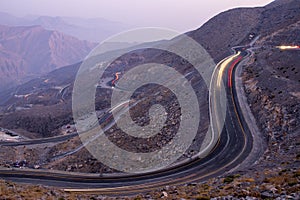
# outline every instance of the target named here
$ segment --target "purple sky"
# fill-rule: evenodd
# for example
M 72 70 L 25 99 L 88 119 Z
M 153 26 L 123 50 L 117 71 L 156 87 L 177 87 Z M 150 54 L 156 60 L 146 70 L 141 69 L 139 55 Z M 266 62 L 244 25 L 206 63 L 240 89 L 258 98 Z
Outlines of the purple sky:
M 0 12 L 7 12 L 18 16 L 22 16 L 30 14 L 35 15 L 64 16 L 72 16 L 88 18 L 100 17 L 129 24 L 141 26 L 150 26 L 170 28 L 179 31 L 185 31 L 197 28 L 213 16 L 228 9 L 238 7 L 261 6 L 269 3 L 273 0 L 210 0 L 206 1 L 198 0 L 0 0 Z

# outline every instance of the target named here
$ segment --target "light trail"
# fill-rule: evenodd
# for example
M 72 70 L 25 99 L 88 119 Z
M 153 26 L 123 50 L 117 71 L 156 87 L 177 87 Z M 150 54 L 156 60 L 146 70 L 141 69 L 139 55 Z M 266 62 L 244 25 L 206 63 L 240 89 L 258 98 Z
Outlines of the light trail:
M 230 87 L 231 89 L 232 85 L 232 73 L 234 68 L 243 58 L 244 57 L 240 56 L 231 64 L 228 74 L 228 87 Z
M 226 60 L 221 64 L 220 69 L 218 74 L 217 85 L 219 87 L 221 87 L 221 83 L 224 71 L 229 64 L 231 62 L 237 57 L 241 54 L 240 50 L 236 55 L 234 55 L 230 58 Z
M 115 76 L 116 78 L 111 82 L 113 83 L 111 83 L 113 87 L 115 86 L 115 82 L 119 79 L 119 75 L 121 75 L 121 72 L 117 72 L 116 74 L 115 72 Z
M 277 46 L 278 49 L 283 50 L 291 50 L 300 49 L 300 46 L 298 45 L 290 46 L 286 46 L 282 45 L 284 46 Z

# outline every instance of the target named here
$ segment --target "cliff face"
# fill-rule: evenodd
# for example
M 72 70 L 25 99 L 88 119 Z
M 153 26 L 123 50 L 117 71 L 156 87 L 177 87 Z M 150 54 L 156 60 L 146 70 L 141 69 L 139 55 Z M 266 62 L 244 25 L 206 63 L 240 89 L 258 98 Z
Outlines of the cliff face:
M 1 80 L 0 89 L 5 87 L 9 84 L 17 84 L 25 78 L 36 76 L 49 72 L 60 67 L 75 63 L 83 59 L 96 44 L 85 41 L 81 41 L 73 37 L 65 35 L 59 32 L 46 30 L 38 26 L 28 27 L 16 27 L 0 26 L 0 76 Z

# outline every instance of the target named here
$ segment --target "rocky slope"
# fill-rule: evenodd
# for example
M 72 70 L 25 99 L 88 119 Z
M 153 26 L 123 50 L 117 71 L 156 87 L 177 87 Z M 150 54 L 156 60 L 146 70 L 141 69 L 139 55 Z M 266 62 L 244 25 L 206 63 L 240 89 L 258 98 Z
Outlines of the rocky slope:
M 46 30 L 39 26 L 25 27 L 16 27 L 0 26 L 0 72 L 1 82 L 0 89 L 4 88 L 9 84 L 15 84 L 25 79 L 47 73 L 60 67 L 75 63 L 83 59 L 96 44 L 85 41 L 81 41 L 73 37 L 65 35 L 59 32 Z
M 292 15 L 287 15 L 282 18 L 296 18 L 299 20 L 292 24 L 282 25 L 271 33 L 260 38 L 257 42 L 254 49 L 254 53 L 250 60 L 245 64 L 244 69 L 243 78 L 245 90 L 248 102 L 256 120 L 259 128 L 267 139 L 268 146 L 267 150 L 261 159 L 257 163 L 256 170 L 263 169 L 283 169 L 281 170 L 299 169 L 299 159 L 300 145 L 299 140 L 300 128 L 300 117 L 299 113 L 300 107 L 300 70 L 299 64 L 300 54 L 300 49 L 288 49 L 284 50 L 277 47 L 285 45 L 300 45 L 300 22 L 299 18 Z M 294 7 L 299 7 L 300 2 L 298 0 L 298 4 L 294 4 Z
M 252 28 L 256 26 L 259 22 L 259 17 L 262 12 L 265 8 L 243 8 L 239 9 L 235 9 L 221 13 L 210 20 L 200 28 L 187 34 L 201 44 L 211 55 L 215 62 L 218 62 L 223 59 L 227 56 L 231 54 L 231 47 L 237 46 L 243 43 L 247 43 L 248 41 L 245 42 L 245 38 L 249 38 L 250 34 L 256 35 L 252 32 Z
M 260 125 L 262 130 L 272 137 L 282 137 L 285 132 L 285 134 L 295 132 L 300 125 L 300 117 L 299 113 L 300 107 L 300 89 L 300 70 L 298 62 L 300 58 L 299 50 L 280 50 L 277 46 L 289 44 L 294 45 L 300 43 L 300 27 L 299 29 L 300 21 L 275 32 L 271 35 L 260 39 L 257 44 L 259 49 L 256 50 L 254 55 L 245 68 L 244 77 L 245 86 L 249 101 L 253 111 L 257 116 L 257 120 Z
M 299 0 L 276 0 L 265 7 L 257 8 L 240 8 L 227 11 L 216 16 L 210 20 L 200 28 L 186 34 L 193 38 L 207 49 L 216 62 L 218 62 L 227 56 L 231 54 L 231 47 L 248 44 L 253 38 L 259 35 L 264 36 L 269 35 L 278 30 L 295 23 L 300 20 L 299 9 Z

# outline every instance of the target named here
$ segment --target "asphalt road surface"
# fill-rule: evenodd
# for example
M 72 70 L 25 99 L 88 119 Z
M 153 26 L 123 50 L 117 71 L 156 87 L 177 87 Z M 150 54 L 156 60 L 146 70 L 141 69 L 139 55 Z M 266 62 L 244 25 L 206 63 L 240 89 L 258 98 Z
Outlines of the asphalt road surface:
M 77 192 L 95 192 L 108 195 L 127 195 L 149 191 L 162 186 L 196 182 L 203 181 L 209 178 L 221 175 L 239 165 L 249 154 L 252 148 L 252 137 L 238 104 L 236 93 L 234 72 L 238 64 L 250 54 L 242 47 L 235 49 L 236 53 L 222 61 L 217 65 L 211 81 L 211 87 L 213 90 L 210 95 L 212 122 L 213 130 L 218 132 L 219 139 L 217 144 L 207 157 L 201 159 L 197 158 L 185 163 L 170 168 L 144 174 L 126 175 L 101 176 L 98 174 L 80 174 L 61 172 L 56 172 L 49 170 L 8 169 L 0 169 L 0 177 L 4 179 L 19 182 L 35 184 L 40 184 L 63 187 L 66 191 Z M 225 105 L 226 106 L 225 119 L 225 125 L 218 121 L 224 118 L 220 114 Z M 35 140 L 34 143 L 46 142 L 42 140 Z M 5 145 L 14 146 L 11 142 Z M 26 145 L 26 141 L 18 144 Z M 58 141 L 55 138 L 47 140 Z M 222 87 L 226 88 L 222 94 Z

